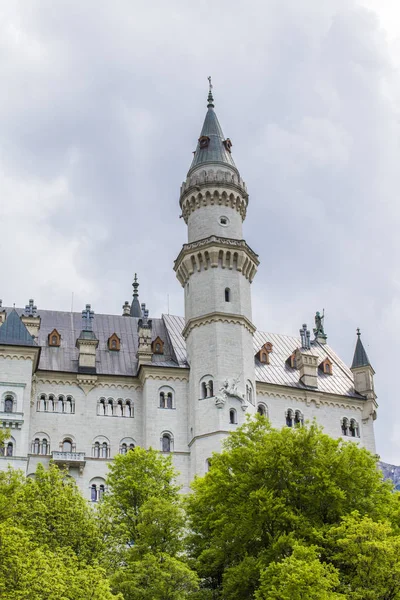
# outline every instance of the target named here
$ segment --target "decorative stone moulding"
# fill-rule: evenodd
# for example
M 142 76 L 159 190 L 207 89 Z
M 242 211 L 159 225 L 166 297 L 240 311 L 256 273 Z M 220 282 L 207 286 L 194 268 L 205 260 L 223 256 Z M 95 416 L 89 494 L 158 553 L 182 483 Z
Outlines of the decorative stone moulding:
M 254 325 L 243 315 L 228 314 L 219 312 L 215 312 L 207 314 L 189 320 L 186 324 L 182 332 L 182 336 L 186 339 L 194 328 L 217 322 L 229 323 L 242 326 L 246 329 L 253 335 L 256 329 Z
M 234 193 L 230 190 L 223 189 L 222 187 L 216 188 L 215 184 L 211 184 L 209 190 L 204 190 L 201 193 L 198 186 L 190 188 L 181 195 L 180 204 L 182 211 L 182 215 L 186 224 L 191 213 L 202 207 L 216 205 L 230 207 L 240 213 L 242 220 L 245 220 L 248 202 L 248 195 L 243 193 L 240 189 L 240 193 Z
M 174 264 L 174 268 L 176 275 L 182 286 L 185 286 L 191 275 L 196 271 L 200 272 L 209 268 L 221 268 L 234 269 L 241 272 L 251 283 L 256 273 L 259 262 L 258 257 L 245 241 L 215 236 L 210 237 L 184 245 Z

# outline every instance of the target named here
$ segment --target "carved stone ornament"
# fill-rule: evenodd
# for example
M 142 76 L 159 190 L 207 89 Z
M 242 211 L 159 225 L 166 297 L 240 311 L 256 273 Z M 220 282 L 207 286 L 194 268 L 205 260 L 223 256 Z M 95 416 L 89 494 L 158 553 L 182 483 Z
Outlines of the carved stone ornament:
M 216 397 L 215 403 L 218 408 L 222 408 L 225 404 L 228 398 L 234 398 L 240 401 L 242 410 L 246 412 L 248 405 L 245 401 L 243 393 L 238 391 L 238 384 L 240 380 L 240 377 L 229 379 L 227 378 L 225 379 L 222 386 L 219 390 L 220 394 L 219 393 Z

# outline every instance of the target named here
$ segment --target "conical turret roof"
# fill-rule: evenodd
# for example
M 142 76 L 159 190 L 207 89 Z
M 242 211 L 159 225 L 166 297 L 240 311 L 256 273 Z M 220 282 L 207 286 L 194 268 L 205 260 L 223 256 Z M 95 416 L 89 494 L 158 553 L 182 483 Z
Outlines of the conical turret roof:
M 20 318 L 14 308 L 7 317 L 5 321 L 0 328 L 0 345 L 34 346 L 38 346 Z
M 139 284 L 137 280 L 137 275 L 135 272 L 134 281 L 132 285 L 133 287 L 133 298 L 130 310 L 130 316 L 140 318 L 142 317 L 142 312 L 138 296 L 138 290 Z
M 361 340 L 361 334 L 359 328 L 357 331 L 357 336 L 358 336 L 355 350 L 352 364 L 351 368 L 354 368 L 367 366 L 371 366 L 371 364 L 368 357 Z
M 228 166 L 234 169 L 237 174 L 239 174 L 231 154 L 227 147 L 230 143 L 230 140 L 226 140 L 214 109 L 214 101 L 210 90 L 207 108 L 208 108 L 198 143 L 188 175 L 195 169 L 199 167 L 214 164 L 224 166 Z M 209 138 L 208 145 L 202 145 L 200 141 L 203 138 Z M 228 141 L 228 145 L 223 143 Z

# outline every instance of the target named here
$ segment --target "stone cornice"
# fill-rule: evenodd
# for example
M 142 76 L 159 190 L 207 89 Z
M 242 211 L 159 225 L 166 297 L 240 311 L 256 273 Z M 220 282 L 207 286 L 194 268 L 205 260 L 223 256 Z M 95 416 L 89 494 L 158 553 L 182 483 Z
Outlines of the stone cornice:
M 154 380 L 169 381 L 180 381 L 189 382 L 189 368 L 160 367 L 156 367 L 153 365 L 142 365 L 139 370 L 138 377 L 142 387 L 148 379 Z
M 93 388 L 105 389 L 134 390 L 140 390 L 141 386 L 137 378 L 131 377 L 127 377 L 119 379 L 118 376 L 102 375 L 92 375 L 68 373 L 45 371 L 41 371 L 36 374 L 36 384 L 61 385 L 68 385 L 80 387 L 86 394 Z
M 219 312 L 215 312 L 206 314 L 189 320 L 186 324 L 182 332 L 183 337 L 186 339 L 194 328 L 209 324 L 211 323 L 220 322 L 236 324 L 243 326 L 253 335 L 256 330 L 256 328 L 246 316 L 242 315 Z
M 229 206 L 239 212 L 243 220 L 245 220 L 248 203 L 248 194 L 242 187 L 234 183 L 224 181 L 218 182 L 212 181 L 208 181 L 198 185 L 194 184 L 185 189 L 182 193 L 180 199 L 180 204 L 182 211 L 182 215 L 187 225 L 189 214 L 204 206 L 216 205 L 225 206 Z
M 32 361 L 32 371 L 34 372 L 37 368 L 38 363 L 41 349 L 40 346 L 24 346 L 4 345 L 0 345 L 0 358 L 6 359 L 27 360 Z
M 302 402 L 309 406 L 313 403 L 318 408 L 322 405 L 336 407 L 340 407 L 346 410 L 364 411 L 365 400 L 318 391 L 295 389 L 290 387 L 280 386 L 276 386 L 266 383 L 256 381 L 256 397 L 263 396 L 281 398 Z
M 191 447 L 196 440 L 215 436 L 216 435 L 226 435 L 232 433 L 232 431 L 226 430 L 218 430 L 216 431 L 207 433 L 199 435 L 193 437 L 187 446 Z
M 184 244 L 174 264 L 175 273 L 182 286 L 184 286 L 196 269 L 199 272 L 211 268 L 234 269 L 241 272 L 251 283 L 256 273 L 259 263 L 258 256 L 247 244 L 245 240 L 241 240 L 213 235 L 206 238 L 186 244 Z

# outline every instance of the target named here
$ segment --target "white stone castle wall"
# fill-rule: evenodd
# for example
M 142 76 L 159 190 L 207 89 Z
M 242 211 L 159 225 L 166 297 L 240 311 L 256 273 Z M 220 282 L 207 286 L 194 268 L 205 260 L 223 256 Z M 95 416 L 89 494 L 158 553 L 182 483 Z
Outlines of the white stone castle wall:
M 243 239 L 242 224 L 242 218 L 240 214 L 236 209 L 229 206 L 214 204 L 215 205 L 203 206 L 191 212 L 188 221 L 188 243 L 203 239 L 213 235 L 241 240 Z M 229 221 L 227 225 L 223 225 L 219 222 L 221 217 L 227 217 Z

